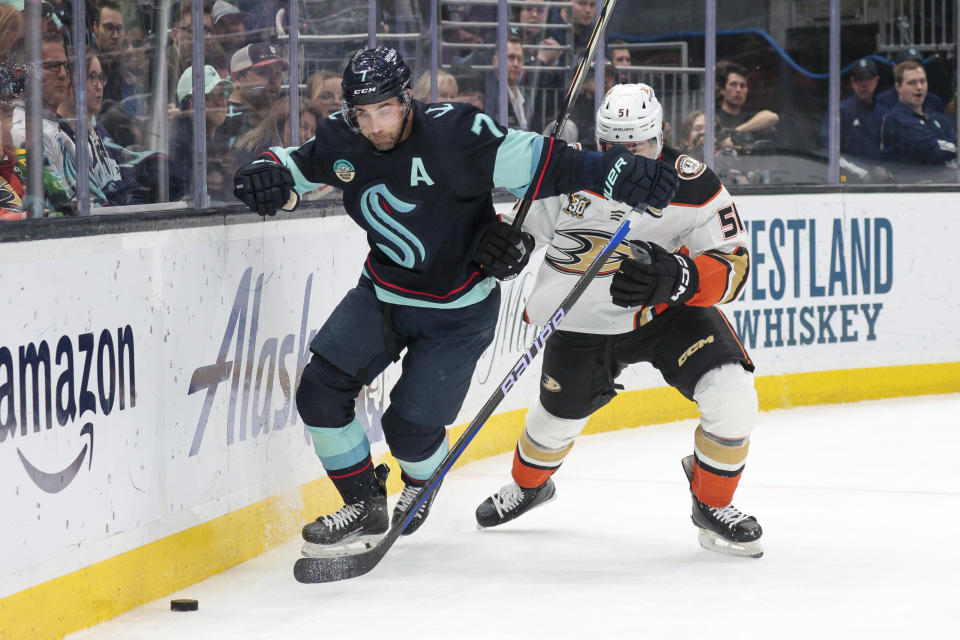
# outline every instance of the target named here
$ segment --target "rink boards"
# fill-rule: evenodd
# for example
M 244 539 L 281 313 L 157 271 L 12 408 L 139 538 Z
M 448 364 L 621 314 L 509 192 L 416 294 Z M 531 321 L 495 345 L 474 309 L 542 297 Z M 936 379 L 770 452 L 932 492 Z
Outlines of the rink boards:
M 298 375 L 309 358 L 308 341 L 338 300 L 359 279 L 366 238 L 344 215 L 3 244 L 0 256 L 0 496 L 0 576 L 0 638 L 50 638 L 101 621 L 243 561 L 296 534 L 303 522 L 338 506 L 292 403 Z M 960 335 L 956 330 L 960 291 L 952 280 L 960 261 L 945 245 L 960 234 L 957 193 L 739 196 L 736 205 L 751 234 L 751 273 L 742 299 L 723 308 L 757 365 L 757 384 L 762 409 L 953 391 L 960 389 Z M 495 342 L 481 359 L 458 424 L 468 423 L 534 335 L 520 317 L 540 255 L 522 276 L 503 285 L 503 302 Z M 592 419 L 588 431 L 610 430 L 695 416 L 695 407 L 663 384 L 652 367 L 631 367 L 620 380 L 627 390 Z M 509 395 L 463 457 L 463 462 L 511 449 L 537 385 L 537 364 Z M 387 460 L 379 423 L 396 370 L 391 368 L 362 394 L 357 407 L 376 454 Z

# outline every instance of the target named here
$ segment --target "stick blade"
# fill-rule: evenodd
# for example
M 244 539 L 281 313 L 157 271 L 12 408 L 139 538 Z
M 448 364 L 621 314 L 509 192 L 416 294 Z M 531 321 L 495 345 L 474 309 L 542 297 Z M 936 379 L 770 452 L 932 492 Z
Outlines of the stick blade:
M 377 565 L 384 555 L 386 549 L 379 547 L 375 547 L 369 550 L 349 555 L 325 557 L 304 557 L 297 560 L 294 565 L 294 577 L 298 582 L 308 584 L 335 582 L 360 576 L 369 572 Z

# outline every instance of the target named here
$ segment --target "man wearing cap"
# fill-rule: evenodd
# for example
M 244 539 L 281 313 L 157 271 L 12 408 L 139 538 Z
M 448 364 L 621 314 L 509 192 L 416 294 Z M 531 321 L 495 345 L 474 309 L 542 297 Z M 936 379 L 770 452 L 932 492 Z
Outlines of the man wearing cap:
M 875 63 L 870 57 L 859 58 L 852 66 L 850 74 L 850 86 L 853 94 L 840 103 L 840 150 L 842 154 L 876 161 L 881 159 L 880 146 L 880 124 L 887 109 L 877 104 L 875 94 L 879 79 Z
M 236 87 L 228 102 L 227 120 L 218 136 L 218 140 L 222 140 L 227 148 L 231 148 L 237 139 L 255 127 L 267 116 L 271 108 L 279 98 L 283 72 L 287 65 L 276 46 L 269 43 L 254 43 L 243 47 L 233 54 L 230 65 L 231 77 Z
M 230 56 L 244 46 L 247 41 L 247 34 L 244 22 L 248 14 L 226 0 L 216 0 L 212 7 L 212 19 L 214 36 L 223 48 L 226 54 Z
M 169 190 L 171 201 L 189 196 L 193 188 L 194 146 L 193 127 L 194 105 L 192 67 L 188 67 L 181 76 L 176 87 L 177 100 L 181 113 L 173 122 L 170 129 L 170 143 Z M 207 152 L 209 158 L 214 159 L 220 157 L 227 149 L 219 148 L 214 139 L 216 133 L 226 119 L 227 95 L 234 90 L 234 84 L 228 80 L 221 78 L 213 66 L 207 64 L 204 68 L 204 81 Z M 222 182 L 221 174 L 217 171 L 215 176 L 208 175 L 208 189 L 213 197 L 220 197 L 223 189 L 217 189 L 214 181 Z M 208 174 L 216 172 L 208 162 Z
M 925 99 L 928 94 L 926 74 L 923 64 L 913 59 L 898 63 L 894 68 L 894 86 L 900 100 L 883 118 L 881 125 L 881 150 L 886 160 L 904 164 L 942 165 L 957 158 L 957 133 L 953 122 L 945 114 L 924 110 Z
M 891 87 L 875 96 L 877 104 L 888 110 L 892 109 L 899 101 L 899 96 L 895 87 Z M 895 65 L 907 61 L 915 61 L 925 65 L 922 53 L 915 47 L 909 47 L 897 53 L 894 60 Z M 944 104 L 942 99 L 936 94 L 928 91 L 922 108 L 926 112 L 944 113 Z

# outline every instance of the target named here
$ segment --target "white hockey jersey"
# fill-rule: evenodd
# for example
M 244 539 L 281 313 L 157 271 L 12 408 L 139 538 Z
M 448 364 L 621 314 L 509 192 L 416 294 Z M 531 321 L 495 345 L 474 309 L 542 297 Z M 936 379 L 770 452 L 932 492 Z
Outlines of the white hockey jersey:
M 696 159 L 666 148 L 662 160 L 674 163 L 680 179 L 678 194 L 657 218 L 647 212 L 631 229 L 627 239 L 651 241 L 672 252 L 681 252 L 693 258 L 699 273 L 699 290 L 687 304 L 691 306 L 712 306 L 733 300 L 740 294 L 749 272 L 748 235 L 731 196 L 714 172 Z M 533 235 L 539 246 L 548 245 L 531 294 L 526 304 L 526 320 L 537 325 L 545 325 L 559 304 L 618 228 L 629 210 L 628 206 L 589 191 L 534 201 L 522 228 Z M 631 257 L 627 245 L 623 243 L 611 253 L 604 266 L 563 321 L 563 330 L 608 335 L 631 332 L 667 308 L 665 304 L 627 309 L 613 305 L 609 291 L 611 279 L 624 257 Z M 512 222 L 512 213 L 502 218 Z

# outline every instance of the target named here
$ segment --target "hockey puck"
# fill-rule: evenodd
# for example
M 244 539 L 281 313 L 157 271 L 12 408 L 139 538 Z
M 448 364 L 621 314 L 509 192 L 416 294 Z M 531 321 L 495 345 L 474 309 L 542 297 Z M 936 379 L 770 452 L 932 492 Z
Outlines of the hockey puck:
M 194 599 L 175 599 L 170 601 L 170 607 L 172 611 L 198 611 L 198 601 Z

